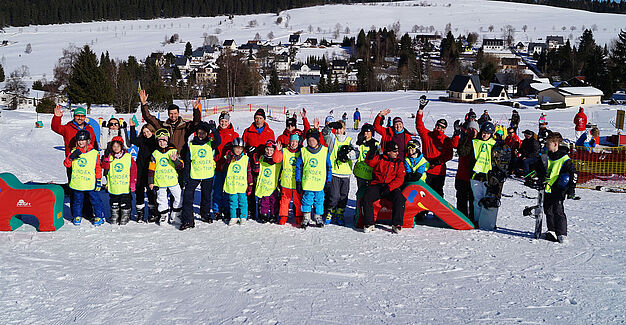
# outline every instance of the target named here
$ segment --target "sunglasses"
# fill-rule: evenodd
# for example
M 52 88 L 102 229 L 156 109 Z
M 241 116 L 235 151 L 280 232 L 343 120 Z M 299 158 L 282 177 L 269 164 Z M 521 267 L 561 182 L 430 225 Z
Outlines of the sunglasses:
M 118 123 L 109 123 L 109 126 L 120 126 L 120 124 Z

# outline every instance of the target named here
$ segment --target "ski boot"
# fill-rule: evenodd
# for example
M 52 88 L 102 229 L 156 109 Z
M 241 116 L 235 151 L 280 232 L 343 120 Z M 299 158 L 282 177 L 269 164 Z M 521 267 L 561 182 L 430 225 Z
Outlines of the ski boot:
M 139 204 L 141 205 L 136 205 L 136 213 L 137 211 L 136 222 L 138 223 L 142 223 L 144 222 L 145 212 L 145 204 Z
M 315 214 L 313 217 L 314 220 L 317 227 L 322 228 L 325 226 L 325 221 L 323 216 L 318 214 Z
M 112 206 L 110 211 L 111 215 L 109 222 L 111 224 L 116 225 L 120 223 L 120 214 L 121 216 L 120 208 L 119 204 L 115 204 L 115 202 Z
M 182 213 L 182 208 L 175 208 L 170 215 L 170 219 L 169 222 L 170 224 L 179 223 L 179 224 L 183 222 L 182 221 L 180 217 Z
M 82 217 L 75 217 L 73 220 L 73 224 L 76 226 L 80 226 L 82 219 Z
M 327 210 L 329 211 L 325 214 L 324 221 L 324 225 L 329 225 L 333 220 L 334 216 L 336 212 L 336 210 L 335 208 L 331 208 Z
M 201 213 L 201 219 L 202 221 L 207 223 L 211 223 L 213 222 L 213 218 L 212 213 Z
M 228 225 L 230 226 L 237 225 L 235 224 L 239 223 L 239 218 L 233 218 L 235 217 L 229 219 L 231 220 L 228 221 Z
M 158 221 L 157 221 L 159 225 L 162 225 L 167 222 L 169 215 L 169 210 L 159 211 L 159 217 Z
M 158 220 L 159 222 L 160 214 L 155 205 L 149 204 L 148 206 L 149 208 L 148 223 L 156 223 Z
M 274 215 L 270 214 L 269 219 L 268 218 L 269 223 L 273 224 L 277 223 L 277 217 Z
M 311 221 L 311 212 L 304 212 L 303 214 L 303 218 L 301 223 L 300 226 L 302 229 L 306 229 Z
M 364 225 L 363 230 L 364 233 L 369 233 L 374 231 L 375 230 L 375 226 L 373 225 Z
M 182 231 L 188 229 L 196 227 L 195 226 L 195 224 L 191 223 L 182 223 L 179 229 L 180 230 Z
M 569 242 L 566 235 L 558 235 L 557 238 L 558 242 L 562 244 L 568 244 Z
M 268 222 L 269 218 L 270 217 L 266 214 L 259 214 L 258 221 L 258 222 L 263 224 Z
M 244 226 L 242 225 L 246 224 L 247 220 L 247 217 L 243 217 L 239 218 L 239 225 Z
M 344 216 L 345 208 L 338 208 L 336 211 L 335 217 L 336 221 L 336 224 L 340 226 L 345 226 L 345 221 Z
M 97 217 L 96 216 L 93 220 L 93 225 L 97 227 L 103 225 L 105 222 L 105 218 Z
M 392 228 L 392 233 L 397 234 L 401 232 L 402 228 L 402 226 L 393 225 Z
M 130 221 L 131 215 L 131 209 L 123 209 L 121 210 L 120 225 L 126 225 Z

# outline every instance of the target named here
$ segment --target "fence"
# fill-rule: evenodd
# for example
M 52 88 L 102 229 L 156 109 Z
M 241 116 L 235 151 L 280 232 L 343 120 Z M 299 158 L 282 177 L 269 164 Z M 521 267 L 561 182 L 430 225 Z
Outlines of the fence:
M 618 147 L 589 148 L 583 147 L 570 147 L 570 157 L 574 163 L 579 175 L 578 180 L 577 187 L 586 188 L 599 189 L 600 187 L 613 189 L 626 190 L 626 146 Z

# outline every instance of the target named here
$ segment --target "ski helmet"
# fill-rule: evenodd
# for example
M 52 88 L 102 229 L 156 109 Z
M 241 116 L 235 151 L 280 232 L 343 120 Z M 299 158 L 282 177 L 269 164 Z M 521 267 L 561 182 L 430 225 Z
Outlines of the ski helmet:
M 240 137 L 236 137 L 238 138 L 235 138 L 232 142 L 233 147 L 240 146 L 240 147 L 244 147 L 244 142 L 242 138 Z
M 414 148 L 416 149 L 420 149 L 421 145 L 420 145 L 419 141 L 412 139 L 408 141 L 406 147 L 408 149 Z
M 163 139 L 165 140 L 169 140 L 170 136 L 169 130 L 161 128 L 163 129 L 158 129 L 155 134 L 157 140 Z
M 375 131 L 374 126 L 368 123 L 366 123 L 362 126 L 361 131 L 362 133 L 367 132 L 371 132 L 372 134 L 373 135 Z
M 439 126 L 443 128 L 447 128 L 448 125 L 447 120 L 443 119 L 439 119 L 438 121 L 437 119 L 436 126 Z
M 493 134 L 495 131 L 495 125 L 491 122 L 484 122 L 480 127 L 480 132 L 486 133 L 489 134 Z
M 91 136 L 89 132 L 86 130 L 80 130 L 76 133 L 75 138 L 76 141 L 87 140 L 91 140 Z

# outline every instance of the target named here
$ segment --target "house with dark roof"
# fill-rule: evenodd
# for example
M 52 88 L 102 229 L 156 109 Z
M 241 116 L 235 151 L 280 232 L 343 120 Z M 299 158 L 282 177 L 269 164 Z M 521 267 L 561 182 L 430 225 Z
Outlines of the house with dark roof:
M 476 75 L 456 75 L 447 90 L 448 94 L 448 99 L 455 101 L 470 102 L 486 97 L 488 93 L 483 92 L 479 77 Z
M 236 51 L 237 50 L 237 46 L 234 40 L 230 39 L 231 40 L 225 40 L 223 44 L 223 48 L 228 48 L 232 51 Z
M 547 36 L 546 39 L 546 45 L 548 49 L 548 50 L 557 49 L 564 45 L 564 40 L 563 36 Z
M 538 43 L 532 42 L 530 43 L 529 44 L 527 50 L 528 55 L 532 55 L 536 53 L 539 54 L 540 54 L 546 51 L 547 49 L 547 47 L 545 43 Z
M 187 71 L 189 68 L 190 70 L 190 59 L 185 56 L 178 56 L 175 61 L 174 65 L 180 70 L 183 71 Z
M 317 38 L 307 38 L 305 42 L 304 43 L 312 47 L 313 47 L 317 46 L 318 42 Z
M 505 43 L 503 39 L 497 39 L 493 38 L 495 39 L 483 39 L 483 41 L 482 45 L 483 51 L 502 51 L 506 49 L 505 47 Z
M 293 83 L 293 90 L 301 94 L 311 94 L 316 92 L 320 80 L 320 76 L 310 75 L 303 75 L 295 79 Z
M 509 98 L 506 89 L 504 85 L 492 83 L 491 85 L 490 83 L 490 88 L 487 94 L 487 99 L 498 100 L 508 100 Z
M 300 39 L 300 34 L 291 34 L 289 38 L 289 43 L 293 45 L 299 43 Z

